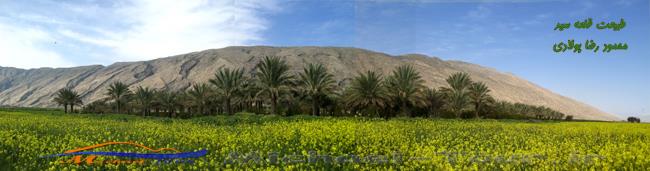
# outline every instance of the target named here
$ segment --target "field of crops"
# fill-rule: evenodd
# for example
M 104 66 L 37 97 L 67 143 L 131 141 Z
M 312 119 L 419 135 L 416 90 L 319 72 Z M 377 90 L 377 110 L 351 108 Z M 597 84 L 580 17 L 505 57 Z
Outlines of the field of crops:
M 583 170 L 587 169 L 604 170 L 630 168 L 645 170 L 650 168 L 650 124 L 582 122 L 552 122 L 530 123 L 523 121 L 418 119 L 392 119 L 388 121 L 379 119 L 310 117 L 306 116 L 283 117 L 242 114 L 234 116 L 218 116 L 189 119 L 145 118 L 123 115 L 62 114 L 56 111 L 16 111 L 0 110 L 0 170 L 73 170 L 97 168 L 121 169 L 172 170 L 198 170 L 232 168 L 265 169 L 274 170 L 287 169 L 300 170 L 317 168 L 367 170 L 385 169 L 404 170 L 453 170 L 493 169 L 514 170 L 529 169 L 542 170 Z M 162 161 L 146 160 L 142 163 L 121 164 L 109 163 L 77 164 L 62 162 L 71 160 L 71 156 L 55 157 L 43 157 L 77 148 L 105 142 L 132 142 L 154 148 L 174 148 L 184 152 L 206 149 L 207 155 L 190 160 Z M 92 149 L 98 151 L 149 152 L 138 147 L 123 145 Z M 110 161 L 117 157 L 97 157 Z

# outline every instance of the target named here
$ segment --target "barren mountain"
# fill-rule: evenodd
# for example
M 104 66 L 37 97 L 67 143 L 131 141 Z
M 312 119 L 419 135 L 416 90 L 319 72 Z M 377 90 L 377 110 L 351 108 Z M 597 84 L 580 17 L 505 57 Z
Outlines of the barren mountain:
M 353 77 L 359 72 L 367 70 L 376 70 L 388 75 L 390 71 L 398 65 L 411 64 L 420 72 L 428 87 L 438 87 L 446 85 L 444 79 L 453 73 L 462 71 L 470 74 L 473 80 L 481 81 L 487 84 L 492 91 L 491 95 L 500 100 L 536 105 L 543 105 L 580 119 L 611 120 L 619 120 L 618 118 L 588 105 L 550 91 L 513 75 L 477 65 L 458 61 L 446 61 L 433 57 L 429 57 L 422 55 L 409 55 L 391 56 L 386 54 L 355 48 L 323 47 L 272 47 L 257 46 L 253 47 L 230 47 L 219 49 L 214 49 L 140 62 L 122 62 L 113 64 L 109 66 L 86 66 L 70 68 L 45 68 L 25 70 L 21 69 L 0 67 L 0 105 L 40 107 L 52 107 L 56 106 L 52 101 L 53 95 L 58 89 L 68 86 L 80 92 L 85 102 L 93 101 L 104 97 L 107 85 L 115 81 L 122 81 L 134 88 L 141 85 L 156 88 L 184 89 L 193 83 L 207 82 L 220 67 L 243 67 L 248 71 L 252 72 L 255 64 L 265 56 L 279 56 L 287 60 L 294 72 L 300 72 L 304 64 L 319 62 L 327 66 L 339 80 Z

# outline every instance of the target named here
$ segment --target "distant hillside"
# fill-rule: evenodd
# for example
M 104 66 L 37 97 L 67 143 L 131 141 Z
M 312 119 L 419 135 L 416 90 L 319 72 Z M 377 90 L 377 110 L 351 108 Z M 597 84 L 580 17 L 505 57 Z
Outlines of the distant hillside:
M 52 102 L 52 96 L 58 89 L 69 86 L 82 93 L 83 99 L 88 102 L 103 98 L 107 85 L 115 81 L 122 81 L 134 87 L 141 85 L 156 88 L 184 89 L 197 82 L 205 82 L 212 77 L 217 69 L 221 67 L 243 67 L 250 72 L 254 71 L 254 66 L 263 56 L 280 56 L 287 60 L 294 72 L 298 72 L 307 63 L 320 62 L 327 66 L 336 76 L 340 80 L 353 77 L 359 72 L 367 70 L 378 70 L 387 75 L 394 67 L 404 64 L 410 64 L 420 71 L 427 86 L 438 87 L 445 85 L 444 79 L 456 71 L 468 72 L 474 80 L 485 82 L 492 90 L 492 94 L 496 99 L 535 105 L 543 105 L 573 116 L 578 119 L 613 120 L 621 119 L 578 101 L 557 94 L 511 74 L 503 73 L 493 69 L 458 61 L 446 61 L 422 55 L 409 55 L 391 56 L 386 54 L 355 48 L 323 47 L 272 47 L 256 46 L 254 47 L 230 47 L 219 49 L 213 49 L 147 61 L 135 62 L 122 62 L 113 64 L 109 66 L 86 66 L 70 68 L 46 68 L 25 70 L 21 69 L 0 67 L 0 105 L 24 106 L 29 107 L 51 107 L 56 105 Z

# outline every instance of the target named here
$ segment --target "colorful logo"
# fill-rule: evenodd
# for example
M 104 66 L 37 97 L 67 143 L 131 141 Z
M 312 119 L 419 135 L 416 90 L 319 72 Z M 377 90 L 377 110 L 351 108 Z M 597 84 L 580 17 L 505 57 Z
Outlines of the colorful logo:
M 165 148 L 153 149 L 144 145 L 130 142 L 108 142 L 106 143 L 98 144 L 65 151 L 64 153 L 45 156 L 41 158 L 47 158 L 69 156 L 74 156 L 69 160 L 61 160 L 60 163 L 64 164 L 66 163 L 79 165 L 84 163 L 88 165 L 99 164 L 144 164 L 145 159 L 157 160 L 160 161 L 183 160 L 197 158 L 207 155 L 207 150 L 206 149 L 190 152 L 182 152 L 173 148 Z M 97 148 L 108 146 L 111 145 L 129 145 L 141 148 L 153 153 L 116 152 L 112 151 L 87 151 Z M 126 158 L 128 159 L 123 159 L 97 160 L 98 156 L 110 156 L 122 158 Z M 161 153 L 164 151 L 170 151 L 174 153 Z M 85 154 L 86 158 L 82 158 Z

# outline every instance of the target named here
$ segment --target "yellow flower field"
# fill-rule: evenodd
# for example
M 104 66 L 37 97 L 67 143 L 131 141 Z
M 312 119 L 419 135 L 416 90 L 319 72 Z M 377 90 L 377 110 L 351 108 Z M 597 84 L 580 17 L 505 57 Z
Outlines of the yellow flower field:
M 89 169 L 158 170 L 212 170 L 245 168 L 249 169 L 286 170 L 322 169 L 339 170 L 418 170 L 532 170 L 645 170 L 650 169 L 650 125 L 644 124 L 593 122 L 551 122 L 529 123 L 524 121 L 502 120 L 473 120 L 417 119 L 398 118 L 389 120 L 362 118 L 339 118 L 303 116 L 285 117 L 245 114 L 184 119 L 148 118 L 126 115 L 62 114 L 56 111 L 16 111 L 2 110 L 0 114 L 0 170 L 85 170 Z M 73 149 L 105 142 L 131 142 L 154 148 L 173 148 L 183 152 L 207 149 L 207 155 L 198 158 L 166 161 L 146 160 L 142 163 L 120 164 L 99 161 L 122 161 L 131 159 L 106 156 L 99 156 L 93 164 L 69 162 L 73 156 L 43 157 Z M 100 151 L 136 152 L 147 153 L 147 150 L 125 145 L 116 145 L 92 150 Z

